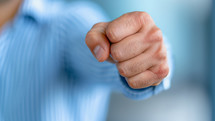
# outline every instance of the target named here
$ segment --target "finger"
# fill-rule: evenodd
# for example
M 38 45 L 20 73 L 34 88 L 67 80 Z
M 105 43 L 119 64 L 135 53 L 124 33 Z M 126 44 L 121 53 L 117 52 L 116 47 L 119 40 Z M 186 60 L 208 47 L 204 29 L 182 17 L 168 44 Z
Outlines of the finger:
M 129 60 L 123 62 L 117 63 L 117 67 L 120 74 L 121 75 L 125 77 L 130 77 L 140 74 L 140 73 L 145 71 L 153 66 L 157 63 L 157 60 L 153 59 L 151 54 L 149 53 L 142 53 L 142 54 L 136 57 Z
M 156 76 L 158 80 L 163 80 L 169 73 L 169 66 L 167 61 L 164 61 L 159 64 L 150 68 L 149 71 L 153 72 Z
M 153 23 L 153 21 L 149 14 L 148 14 L 144 12 L 131 12 L 133 13 L 128 13 L 116 19 L 109 24 L 107 28 L 106 33 L 107 36 L 110 41 L 110 42 L 114 43 L 118 42 L 124 38 L 128 36 L 132 35 L 136 33 L 142 29 L 145 28 L 149 28 L 148 26 L 152 25 Z
M 106 36 L 105 35 L 105 30 L 108 24 L 109 23 L 97 23 L 99 24 L 95 24 L 89 32 L 87 33 L 85 41 L 87 45 L 93 54 L 99 62 L 102 62 L 108 59 L 110 52 L 110 44 Z
M 168 75 L 169 71 L 169 67 L 167 62 L 163 62 L 165 63 L 162 63 L 157 66 L 156 66 L 153 67 L 149 70 L 155 73 L 158 79 L 159 81 L 160 79 L 160 81 L 153 84 L 152 86 L 158 86 L 167 75 Z
M 157 27 L 155 26 L 153 26 L 147 34 L 145 33 L 137 33 L 128 37 L 124 38 L 123 40 L 111 45 L 111 54 L 115 60 L 119 61 L 125 61 L 134 57 L 142 53 L 147 49 L 153 44 L 154 46 L 154 43 L 162 41 L 163 39 L 161 30 Z
M 160 82 L 161 81 L 157 78 L 156 74 L 155 74 L 151 71 L 147 70 L 147 71 L 141 73 L 133 77 L 127 79 L 127 82 L 131 88 L 138 89 L 145 88 L 151 86 L 156 83 Z
M 144 35 L 142 33 L 139 33 L 135 34 L 126 38 L 119 42 L 111 45 L 111 54 L 115 61 L 116 59 L 118 62 L 125 61 L 134 57 L 140 54 L 146 50 L 149 46 L 149 44 L 148 43 L 144 43 Z

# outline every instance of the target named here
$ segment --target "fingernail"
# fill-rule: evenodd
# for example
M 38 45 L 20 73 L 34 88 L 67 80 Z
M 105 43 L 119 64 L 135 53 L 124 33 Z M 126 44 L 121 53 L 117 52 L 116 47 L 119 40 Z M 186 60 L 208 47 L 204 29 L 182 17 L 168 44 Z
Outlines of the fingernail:
M 100 61 L 102 58 L 104 51 L 103 47 L 102 49 L 100 45 L 97 45 L 94 49 L 93 51 L 95 55 L 97 60 Z

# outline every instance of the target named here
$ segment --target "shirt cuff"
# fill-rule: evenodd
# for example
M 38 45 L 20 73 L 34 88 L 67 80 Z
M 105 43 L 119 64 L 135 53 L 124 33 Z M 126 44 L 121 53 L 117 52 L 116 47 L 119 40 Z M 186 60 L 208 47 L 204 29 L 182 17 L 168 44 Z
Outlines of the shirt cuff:
M 137 100 L 141 100 L 146 99 L 152 96 L 153 95 L 157 94 L 163 90 L 168 89 L 170 86 L 170 81 L 167 77 L 167 80 L 166 78 L 157 86 L 151 86 L 146 88 L 140 89 L 134 89 L 129 86 L 125 78 L 121 76 L 120 75 L 121 81 L 120 81 L 121 83 L 120 84 L 121 90 L 126 97 Z

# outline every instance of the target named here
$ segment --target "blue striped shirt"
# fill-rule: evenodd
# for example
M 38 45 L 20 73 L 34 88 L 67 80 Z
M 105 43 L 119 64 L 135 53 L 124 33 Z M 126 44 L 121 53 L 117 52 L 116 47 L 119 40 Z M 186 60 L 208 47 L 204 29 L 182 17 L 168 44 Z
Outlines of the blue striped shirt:
M 130 98 L 135 99 L 144 99 L 156 94 L 162 90 L 170 87 L 170 75 L 158 86 L 136 90 L 130 88 L 123 77 L 119 76 L 116 66 L 107 62 L 101 63 L 97 62 L 88 49 L 84 42 L 86 33 L 95 23 L 108 20 L 106 16 L 98 6 L 92 3 L 86 2 L 78 2 L 68 5 L 57 3 L 52 3 L 39 0 L 25 0 L 13 21 L 6 24 L 0 34 L 0 121 L 103 121 L 106 117 L 110 93 L 114 91 L 119 91 Z

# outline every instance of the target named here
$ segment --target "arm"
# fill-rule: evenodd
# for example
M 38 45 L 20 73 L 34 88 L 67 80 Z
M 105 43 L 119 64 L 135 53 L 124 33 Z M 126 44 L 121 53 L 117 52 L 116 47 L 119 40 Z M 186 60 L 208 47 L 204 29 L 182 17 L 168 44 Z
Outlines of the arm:
M 71 80 L 78 82 L 85 82 L 81 84 L 85 84 L 100 83 L 106 84 L 109 83 L 113 83 L 119 80 L 120 79 L 116 68 L 113 64 L 107 62 L 101 63 L 98 62 L 93 56 L 85 43 L 85 37 L 89 29 L 90 30 L 94 24 L 103 21 L 108 21 L 107 17 L 100 7 L 99 7 L 95 4 L 88 2 L 77 2 L 70 5 L 69 6 L 69 7 L 62 16 L 58 18 L 59 20 L 58 25 L 60 26 L 59 30 L 61 34 L 60 40 L 63 45 L 62 49 L 63 48 L 65 68 L 66 72 Z
M 108 20 L 105 15 L 99 7 L 93 4 L 87 4 L 83 5 L 82 3 L 74 6 L 65 14 L 65 18 L 66 18 L 63 22 L 61 32 L 62 30 L 62 37 L 65 41 L 64 45 L 65 51 L 66 68 L 71 75 L 70 77 L 74 80 L 79 81 L 84 81 L 87 83 L 96 82 L 109 83 L 114 84 L 117 89 L 120 89 L 123 94 L 131 98 L 136 99 L 143 99 L 157 93 L 163 89 L 163 85 L 165 81 L 160 84 L 159 86 L 155 86 L 151 85 L 149 86 L 141 87 L 141 89 L 132 89 L 125 79 L 126 76 L 123 76 L 122 71 L 119 71 L 118 70 L 119 63 L 115 64 L 109 63 L 107 61 L 100 63 L 93 57 L 94 53 L 93 49 L 95 48 L 95 41 L 103 42 L 105 49 L 102 55 L 103 60 L 98 61 L 110 60 L 109 54 L 112 52 L 105 50 L 110 50 L 105 47 L 109 47 L 114 43 L 110 43 L 107 39 L 105 33 L 99 34 L 95 36 L 91 36 L 89 33 L 93 31 L 97 32 L 97 30 L 103 32 L 96 28 L 95 29 L 96 25 L 99 29 L 101 25 L 102 27 L 106 26 L 102 24 L 96 24 L 91 30 L 92 25 L 102 21 L 106 21 Z M 84 42 L 85 37 L 86 33 L 89 42 L 86 42 L 90 48 L 91 52 L 93 52 L 93 56 L 90 52 Z M 156 80 L 157 84 L 161 82 L 161 80 Z M 102 39 L 97 39 L 97 37 L 102 37 Z M 88 34 L 86 32 L 91 29 Z M 119 75 L 120 72 L 122 76 Z M 113 55 L 114 58 L 114 54 Z

